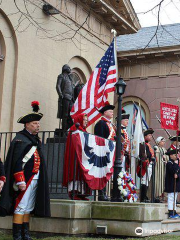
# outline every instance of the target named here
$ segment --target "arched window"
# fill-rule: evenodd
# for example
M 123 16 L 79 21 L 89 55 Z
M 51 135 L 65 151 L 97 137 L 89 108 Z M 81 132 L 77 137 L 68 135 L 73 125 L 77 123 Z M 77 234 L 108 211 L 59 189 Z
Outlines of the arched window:
M 76 85 L 79 83 L 82 83 L 80 76 L 76 73 L 78 72 L 73 72 L 73 71 L 72 69 L 71 77 L 75 86 Z
M 74 87 L 75 85 L 74 94 L 74 100 L 75 98 L 75 101 L 78 96 L 85 83 L 85 78 L 83 74 L 82 73 L 82 72 L 76 70 L 78 69 L 72 69 L 71 77 L 73 81 Z
M 130 136 L 131 134 L 131 128 L 133 116 L 133 112 L 134 104 L 134 102 L 139 110 L 139 106 L 140 104 L 141 114 L 142 116 L 146 122 L 149 127 L 150 119 L 150 112 L 148 107 L 146 103 L 142 100 L 140 98 L 131 96 L 132 97 L 127 97 L 123 98 L 123 108 L 124 108 L 126 112 L 130 114 L 129 123 L 129 125 L 127 129 Z M 144 126 L 143 126 L 144 128 L 146 127 Z

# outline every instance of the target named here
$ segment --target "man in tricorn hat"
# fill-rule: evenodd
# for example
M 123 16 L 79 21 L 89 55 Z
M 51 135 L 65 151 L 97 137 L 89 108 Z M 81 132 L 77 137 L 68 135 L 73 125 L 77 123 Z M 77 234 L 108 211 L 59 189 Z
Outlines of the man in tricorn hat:
M 180 166 L 179 158 L 180 160 L 179 146 L 180 142 L 179 144 L 180 140 L 180 136 L 170 136 L 169 139 L 171 142 L 170 148 L 168 149 L 171 149 L 176 150 L 177 147 L 177 152 L 178 163 Z
M 138 177 L 142 177 L 141 182 L 141 202 L 148 202 L 147 191 L 152 174 L 152 162 L 156 161 L 155 160 L 154 155 L 154 151 L 150 144 L 150 143 L 152 139 L 152 135 L 154 132 L 155 131 L 151 128 L 148 129 L 144 131 L 144 135 L 145 143 L 143 144 L 140 143 L 140 147 L 139 156 L 140 160 L 137 167 L 137 173 Z
M 98 121 L 95 126 L 94 130 L 94 134 L 100 137 L 106 138 L 112 140 L 114 140 L 114 138 L 116 135 L 116 129 L 114 125 L 112 124 L 111 120 L 113 117 L 113 111 L 115 107 L 115 106 L 108 104 L 102 108 L 98 111 L 102 114 L 101 120 Z M 103 189 L 98 191 L 98 200 L 101 201 L 109 201 L 107 196 L 106 193 L 106 187 Z
M 41 143 L 38 134 L 40 126 L 40 120 L 43 116 L 43 113 L 38 113 L 39 107 L 39 103 L 36 101 L 32 102 L 33 111 L 18 119 L 18 123 L 24 124 L 24 129 L 18 133 L 11 143 L 5 163 L 6 183 L 3 189 L 0 204 L 0 215 L 8 215 L 13 213 L 13 240 L 31 240 L 29 233 L 29 223 L 30 213 L 33 212 L 35 216 L 46 217 L 50 217 L 50 208 L 49 189 L 46 168 L 41 148 Z
M 126 127 L 127 129 L 129 122 L 129 117 L 130 115 L 126 113 L 127 112 L 123 109 L 122 108 L 122 112 L 121 129 L 121 135 L 123 140 L 122 141 L 122 149 L 121 154 L 122 166 L 122 170 L 127 171 L 129 170 L 130 164 L 130 141 Z
M 178 165 L 178 161 L 176 153 L 176 149 L 169 148 L 167 152 L 165 154 L 169 156 L 169 160 L 166 165 L 166 169 L 165 186 L 165 192 L 169 193 L 168 194 L 168 204 L 169 218 L 174 219 L 180 218 L 180 217 L 176 212 L 176 203 L 178 192 L 180 192 L 180 168 Z M 175 190 L 175 194 L 174 192 Z

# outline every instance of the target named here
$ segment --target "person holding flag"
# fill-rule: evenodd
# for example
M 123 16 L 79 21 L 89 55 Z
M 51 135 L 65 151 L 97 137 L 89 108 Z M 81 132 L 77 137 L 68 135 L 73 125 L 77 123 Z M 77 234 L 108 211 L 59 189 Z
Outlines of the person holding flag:
M 169 139 L 171 141 L 171 145 L 170 145 L 169 149 L 173 149 L 173 150 L 177 149 L 177 154 L 178 164 L 180 164 L 179 161 L 180 157 L 179 148 L 180 136 L 170 136 Z
M 156 161 L 155 160 L 154 155 L 154 151 L 150 144 L 150 143 L 152 139 L 152 135 L 154 132 L 155 131 L 151 128 L 148 129 L 144 131 L 144 135 L 145 143 L 140 143 L 139 150 L 139 157 L 140 159 L 137 168 L 137 174 L 141 179 L 141 199 L 140 197 L 141 202 L 145 202 L 149 201 L 147 195 L 147 191 L 152 174 L 152 162 Z

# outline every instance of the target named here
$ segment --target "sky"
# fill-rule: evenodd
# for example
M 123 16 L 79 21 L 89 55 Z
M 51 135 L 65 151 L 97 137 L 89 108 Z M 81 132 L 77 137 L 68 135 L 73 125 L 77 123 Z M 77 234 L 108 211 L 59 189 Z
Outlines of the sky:
M 131 2 L 136 12 L 139 19 L 140 23 L 142 27 L 155 26 L 157 25 L 158 19 L 157 20 L 158 12 L 158 7 L 153 10 L 149 12 L 144 14 L 146 11 L 150 10 L 160 2 L 162 1 L 160 0 L 131 0 Z M 164 25 L 167 24 L 180 23 L 180 0 L 164 0 L 160 12 L 160 24 Z

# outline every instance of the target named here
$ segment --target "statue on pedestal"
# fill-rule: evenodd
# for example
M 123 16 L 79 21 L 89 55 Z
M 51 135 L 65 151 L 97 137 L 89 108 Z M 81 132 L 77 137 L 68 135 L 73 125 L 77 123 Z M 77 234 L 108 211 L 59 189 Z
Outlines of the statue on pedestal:
M 68 66 L 70 65 L 65 64 L 62 68 L 62 73 L 58 76 L 57 80 L 56 89 L 59 96 L 58 103 L 58 109 L 57 118 L 62 119 L 62 130 L 65 131 L 69 129 L 73 124 L 72 120 L 70 116 L 70 111 L 73 105 L 74 101 L 74 85 L 72 79 L 70 75 L 71 73 L 71 68 Z

